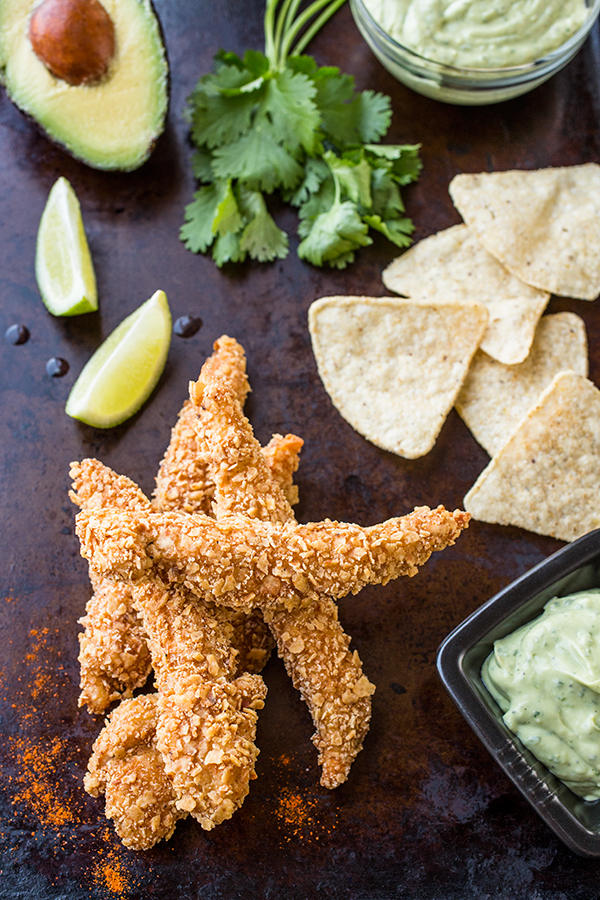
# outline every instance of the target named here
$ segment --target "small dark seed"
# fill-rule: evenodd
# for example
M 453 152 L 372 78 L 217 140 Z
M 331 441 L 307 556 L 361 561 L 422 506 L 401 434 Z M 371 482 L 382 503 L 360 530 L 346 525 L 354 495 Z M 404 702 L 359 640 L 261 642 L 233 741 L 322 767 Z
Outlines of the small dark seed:
M 13 324 L 5 331 L 5 338 L 8 343 L 15 345 L 23 344 L 30 338 L 30 333 L 26 326 L 22 324 Z
M 52 357 L 46 364 L 46 372 L 49 376 L 56 377 L 63 377 L 69 370 L 69 364 L 65 359 L 57 357 Z
M 173 330 L 176 335 L 186 338 L 193 336 L 202 327 L 203 323 L 202 318 L 186 315 L 178 318 L 174 323 Z

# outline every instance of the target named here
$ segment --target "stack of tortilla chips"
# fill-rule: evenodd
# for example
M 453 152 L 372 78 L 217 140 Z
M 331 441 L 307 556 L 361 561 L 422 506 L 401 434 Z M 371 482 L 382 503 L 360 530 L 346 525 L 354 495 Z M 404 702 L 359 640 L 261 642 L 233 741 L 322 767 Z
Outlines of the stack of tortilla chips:
M 429 453 L 453 405 L 492 460 L 465 497 L 465 506 L 477 520 L 515 526 L 570 541 L 600 525 L 600 392 L 589 379 L 585 325 L 576 314 L 565 312 L 542 316 L 551 293 L 589 301 L 600 295 L 600 166 L 592 163 L 568 168 L 459 175 L 450 184 L 450 194 L 465 223 L 426 238 L 395 261 L 382 273 L 385 286 L 403 297 L 325 297 L 310 306 L 309 323 L 319 373 L 336 408 L 354 428 L 378 446 L 410 459 Z

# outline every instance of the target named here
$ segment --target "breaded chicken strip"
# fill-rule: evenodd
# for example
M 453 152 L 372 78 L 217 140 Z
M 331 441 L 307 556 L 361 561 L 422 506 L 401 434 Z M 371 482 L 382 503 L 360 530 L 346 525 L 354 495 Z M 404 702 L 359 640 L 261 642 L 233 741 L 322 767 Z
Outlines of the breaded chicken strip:
M 134 602 L 142 617 L 149 642 L 158 692 L 156 736 L 156 745 L 162 755 L 165 771 L 170 778 L 177 797 L 177 808 L 191 814 L 207 831 L 231 816 L 241 805 L 249 789 L 249 782 L 253 777 L 258 750 L 254 744 L 258 709 L 263 708 L 266 688 L 260 676 L 246 673 L 231 681 L 236 668 L 236 652 L 232 649 L 226 620 L 224 627 L 219 609 L 200 603 L 185 590 L 164 590 L 154 583 L 135 589 Z
M 357 593 L 368 584 L 383 584 L 402 575 L 414 576 L 432 553 L 453 543 L 469 522 L 469 515 L 462 511 L 449 512 L 440 505 L 435 511 L 423 506 L 406 515 L 367 528 L 328 520 L 301 525 L 293 522 L 274 524 L 239 516 L 215 520 L 207 516 L 173 512 L 123 511 L 119 510 L 81 511 L 77 517 L 77 533 L 80 539 L 82 555 L 102 574 L 133 583 L 157 580 L 166 586 L 183 585 L 202 600 L 240 608 L 260 607 L 266 609 L 307 605 L 328 593 L 337 598 Z
M 192 599 L 183 590 L 166 591 L 155 585 L 130 588 L 132 609 L 139 611 L 143 633 L 147 635 L 158 689 L 155 703 L 141 705 L 122 702 L 99 737 L 90 763 L 86 786 L 95 796 L 106 791 L 107 816 L 114 819 L 117 831 L 127 845 L 144 850 L 160 840 L 181 816 L 191 813 L 206 830 L 230 817 L 247 795 L 258 751 L 254 743 L 257 712 L 262 706 L 267 691 L 260 676 L 246 674 L 232 681 L 237 667 L 238 651 L 231 646 L 234 633 L 231 611 Z M 114 497 L 118 490 L 134 496 L 132 484 L 95 461 L 85 461 L 83 469 L 95 475 L 105 494 Z M 89 480 L 84 479 L 78 500 L 98 509 Z M 162 786 L 144 815 L 136 808 L 154 794 L 154 778 Z M 178 815 L 173 818 L 173 802 Z M 114 485 L 112 494 L 105 486 Z M 169 794 L 163 785 L 171 785 Z M 119 749 L 120 739 L 126 743 Z
M 153 500 L 156 510 L 181 510 L 191 513 L 201 512 L 211 515 L 214 492 L 214 482 L 210 459 L 195 426 L 196 410 L 188 399 L 181 410 L 171 434 L 170 442 L 158 472 Z M 238 671 L 260 672 L 268 660 L 274 644 L 260 610 L 254 610 L 247 615 L 240 611 L 230 613 L 234 629 L 233 640 L 238 652 Z M 234 339 L 224 335 L 214 343 L 212 355 L 203 364 L 200 377 L 210 380 L 218 379 L 228 385 L 242 406 L 250 389 L 246 371 L 246 360 L 243 347 Z M 294 491 L 291 478 L 298 465 L 297 455 L 299 448 L 290 449 L 287 461 L 284 447 L 274 438 L 264 452 L 292 497 Z
M 90 573 L 94 590 L 81 622 L 84 631 L 80 634 L 80 706 L 87 705 L 90 712 L 101 714 L 114 700 L 129 696 L 146 681 L 150 671 L 150 655 L 141 623 L 131 604 L 131 589 L 125 585 L 107 584 Z M 195 410 L 188 399 L 181 410 L 158 474 L 154 505 L 159 509 L 182 508 L 190 512 L 209 511 L 215 487 L 194 428 Z M 140 508 L 149 506 L 149 500 L 130 479 L 116 474 L 95 459 L 72 464 L 71 475 L 74 483 L 70 498 L 81 508 Z M 259 610 L 253 610 L 248 616 L 237 610 L 231 612 L 232 640 L 238 652 L 238 671 L 260 672 L 269 658 L 274 642 Z M 215 342 L 214 351 L 202 368 L 205 377 L 218 377 L 231 387 L 241 404 L 249 391 L 244 351 L 235 339 L 224 336 Z M 298 465 L 299 438 L 275 436 L 263 452 L 279 478 L 293 499 L 292 476 Z
M 80 647 L 80 706 L 86 705 L 90 712 L 101 714 L 117 699 L 131 696 L 134 690 L 142 686 L 146 681 L 151 669 L 151 660 L 141 620 L 132 605 L 132 587 L 107 582 L 90 568 L 90 577 L 94 592 L 86 607 L 86 614 L 80 621 L 84 629 L 79 635 Z M 97 460 L 87 459 L 79 463 L 71 463 L 70 474 L 74 485 L 69 497 L 82 509 L 99 509 L 109 507 L 124 509 L 151 509 L 150 502 L 136 484 L 124 476 L 118 475 Z
M 95 743 L 84 782 L 86 790 L 94 797 L 106 794 L 106 816 L 114 821 L 115 829 L 126 847 L 138 850 L 148 849 L 161 840 L 170 838 L 179 819 L 187 815 L 186 811 L 177 807 L 177 796 L 170 777 L 166 774 L 162 755 L 156 746 L 157 694 L 152 694 L 122 701 L 113 712 Z
M 197 437 L 195 425 L 196 412 L 190 401 L 186 401 L 173 428 L 169 445 L 159 469 L 152 505 L 159 510 L 182 510 L 190 513 L 203 512 L 210 515 L 212 498 L 214 493 L 214 483 L 203 448 Z M 215 342 L 213 355 L 207 359 L 202 368 L 201 377 L 222 379 L 230 387 L 242 406 L 250 389 L 246 373 L 246 362 L 243 348 L 236 340 L 224 335 Z
M 307 608 L 273 610 L 266 617 L 289 675 L 308 707 L 316 729 L 313 740 L 319 752 L 319 762 L 322 767 L 321 785 L 333 789 L 347 779 L 353 761 L 362 748 L 371 718 L 371 696 L 375 688 L 364 674 L 358 653 L 349 651 L 350 639 L 339 622 L 337 606 L 331 597 L 323 597 Z M 241 512 L 264 521 L 293 521 L 293 512 L 271 474 L 264 466 L 260 447 L 235 395 L 222 383 L 208 379 L 191 386 L 190 395 L 199 408 L 198 426 L 212 455 L 215 484 L 215 513 L 217 518 Z M 280 465 L 287 467 L 289 485 L 293 474 L 290 454 L 285 451 L 290 444 L 288 435 L 275 449 L 282 454 Z

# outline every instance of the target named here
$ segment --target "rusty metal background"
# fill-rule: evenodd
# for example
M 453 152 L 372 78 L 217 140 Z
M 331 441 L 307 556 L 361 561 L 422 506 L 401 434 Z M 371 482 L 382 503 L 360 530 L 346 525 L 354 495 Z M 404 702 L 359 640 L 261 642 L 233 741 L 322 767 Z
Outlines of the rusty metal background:
M 69 461 L 92 454 L 149 490 L 189 379 L 195 376 L 215 337 L 227 331 L 246 347 L 253 388 L 247 410 L 262 441 L 276 431 L 293 430 L 306 439 L 299 472 L 301 521 L 332 517 L 369 524 L 424 503 L 458 505 L 488 459 L 453 412 L 434 450 L 420 461 L 406 461 L 379 450 L 355 433 L 335 412 L 317 376 L 305 319 L 309 304 L 329 293 L 384 294 L 380 271 L 395 256 L 393 246 L 378 238 L 346 272 L 319 271 L 299 262 L 294 252 L 283 262 L 217 270 L 211 260 L 191 255 L 177 239 L 183 208 L 193 192 L 183 108 L 186 97 L 220 46 L 237 51 L 262 46 L 262 0 L 161 0 L 157 3 L 173 71 L 169 125 L 149 163 L 129 175 L 95 173 L 52 146 L 2 95 L 0 99 L 0 332 L 17 321 L 28 325 L 32 339 L 19 347 L 0 342 L 0 512 L 2 556 L 0 615 L 0 898 L 46 900 L 96 898 L 232 900 L 258 898 L 357 900 L 454 900 L 525 897 L 540 900 L 591 900 L 599 895 L 600 863 L 579 860 L 559 844 L 494 765 L 443 692 L 434 669 L 435 648 L 452 627 L 498 589 L 559 547 L 557 542 L 514 529 L 474 524 L 454 548 L 436 556 L 417 578 L 366 591 L 341 604 L 341 615 L 376 689 L 372 729 L 347 783 L 332 794 L 320 788 L 308 714 L 276 658 L 265 671 L 270 693 L 259 727 L 259 775 L 241 812 L 209 834 L 189 820 L 179 825 L 171 841 L 143 854 L 120 846 L 98 803 L 83 792 L 82 779 L 91 745 L 102 723 L 77 708 L 77 622 L 90 592 L 73 532 L 74 511 L 67 497 Z M 355 76 L 358 87 L 382 90 L 393 97 L 394 120 L 387 140 L 422 142 L 423 176 L 405 195 L 419 238 L 459 221 L 446 189 L 455 172 L 570 164 L 600 159 L 598 27 L 577 60 L 531 95 L 493 108 L 453 108 L 419 97 L 395 82 L 371 56 L 345 7 L 310 48 L 320 63 L 338 65 Z M 166 290 L 174 315 L 200 314 L 205 326 L 189 341 L 174 337 L 166 372 L 152 400 L 130 423 L 105 433 L 78 424 L 63 414 L 67 394 L 79 370 L 104 335 L 157 288 Z M 33 270 L 35 234 L 48 191 L 59 174 L 70 179 L 80 198 L 98 275 L 101 313 L 62 321 L 47 314 L 38 297 Z M 591 377 L 600 383 L 599 304 L 552 299 L 549 310 L 572 309 L 585 319 L 590 343 Z M 45 374 L 45 361 L 56 354 L 71 362 L 69 375 L 55 380 Z M 293 233 L 294 214 L 281 210 L 280 222 Z

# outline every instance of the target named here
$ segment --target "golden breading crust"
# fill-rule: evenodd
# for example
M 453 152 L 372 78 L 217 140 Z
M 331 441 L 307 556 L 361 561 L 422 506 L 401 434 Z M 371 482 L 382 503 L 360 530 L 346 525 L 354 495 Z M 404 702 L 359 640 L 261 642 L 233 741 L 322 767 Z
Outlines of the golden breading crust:
M 187 400 L 173 429 L 169 446 L 161 463 L 157 477 L 153 501 L 155 508 L 163 510 L 180 510 L 210 514 L 214 485 L 201 444 L 197 437 L 195 426 L 196 411 Z M 246 373 L 246 361 L 243 349 L 236 340 L 224 335 L 215 342 L 214 351 L 202 367 L 203 377 L 218 377 L 227 383 L 242 405 L 250 389 Z
M 240 807 L 249 790 L 249 781 L 255 778 L 255 763 L 258 752 L 255 742 L 257 711 L 264 706 L 266 687 L 260 676 L 246 673 L 233 681 L 199 681 L 192 676 L 180 677 L 179 673 L 174 673 L 163 680 L 158 701 L 157 746 L 161 751 L 166 771 L 178 796 L 177 807 L 190 813 L 206 831 L 227 819 Z
M 319 762 L 322 767 L 321 784 L 331 789 L 344 782 L 368 732 L 371 714 L 371 696 L 376 689 L 363 673 L 359 654 L 350 652 L 350 639 L 339 622 L 337 606 L 331 597 L 322 597 L 308 608 L 271 610 L 266 617 L 289 675 L 307 705 L 315 726 L 314 742 L 319 752 Z M 215 511 L 217 518 L 237 509 L 264 521 L 293 521 L 292 507 L 285 502 L 279 489 L 262 465 L 260 447 L 236 397 L 222 384 L 208 381 L 192 386 L 190 395 L 201 405 L 197 425 L 208 448 L 207 459 L 212 455 L 215 484 Z M 280 484 L 292 484 L 294 458 L 288 451 L 294 448 L 293 435 L 279 440 L 274 438 L 270 446 L 277 461 L 270 471 L 278 470 Z M 288 474 L 286 479 L 281 478 L 281 468 Z
M 105 583 L 91 572 L 94 593 L 86 608 L 86 615 L 80 621 L 84 629 L 80 636 L 80 706 L 86 705 L 91 713 L 101 714 L 118 698 L 131 696 L 134 690 L 144 684 L 150 672 L 151 661 L 141 621 L 131 604 L 131 590 L 128 586 Z M 188 399 L 181 410 L 158 475 L 154 504 L 156 508 L 177 508 L 177 504 L 189 511 L 210 511 L 214 485 L 194 427 L 196 412 Z M 133 481 L 113 472 L 95 459 L 70 464 L 73 483 L 71 498 L 80 508 L 104 508 L 112 506 L 125 509 L 148 507 L 149 501 Z M 274 642 L 260 612 L 256 610 L 246 617 L 238 610 L 229 614 L 233 628 L 231 638 L 238 652 L 238 671 L 260 672 L 269 658 Z M 215 342 L 214 351 L 201 369 L 205 376 L 224 379 L 242 404 L 249 390 L 243 347 L 234 339 L 224 336 Z M 298 465 L 297 455 L 302 442 L 292 434 L 283 439 L 276 435 L 263 452 L 293 499 L 292 476 Z
M 371 718 L 371 697 L 376 688 L 363 673 L 361 661 L 357 652 L 350 651 L 350 639 L 339 623 L 337 605 L 332 598 L 324 596 L 307 608 L 269 612 L 265 617 L 277 641 L 278 649 L 294 685 L 306 703 L 315 726 L 315 733 L 312 739 L 319 753 L 318 762 L 322 766 L 321 785 L 332 790 L 347 780 L 353 761 L 362 748 Z
M 238 516 L 217 520 L 204 516 L 173 512 L 123 511 L 119 510 L 81 511 L 76 520 L 82 555 L 102 574 L 133 583 L 157 580 L 166 586 L 183 585 L 202 600 L 234 607 L 273 609 L 283 605 L 291 608 L 312 603 L 326 592 L 339 599 L 349 593 L 356 594 L 367 584 L 383 584 L 402 575 L 413 576 L 434 552 L 452 544 L 469 522 L 469 514 L 459 510 L 451 513 L 441 506 L 434 510 L 422 506 L 404 517 L 394 518 L 368 528 L 326 520 L 302 525 L 294 523 L 273 524 Z
M 80 706 L 86 705 L 91 713 L 101 714 L 117 699 L 132 696 L 133 691 L 145 683 L 151 669 L 151 660 L 141 620 L 132 605 L 132 587 L 125 585 L 117 585 L 106 581 L 91 568 L 90 577 L 94 592 L 86 607 L 86 615 L 79 620 L 85 630 L 79 635 L 80 647 Z M 151 509 L 150 502 L 136 484 L 124 476 L 118 475 L 95 459 L 88 459 L 70 464 L 70 474 L 74 485 L 69 497 L 82 509 L 99 509 L 106 507 L 125 509 Z
M 162 755 L 156 745 L 157 695 L 152 694 L 122 701 L 113 712 L 95 743 L 84 782 L 86 790 L 94 797 L 106 794 L 106 817 L 113 819 L 117 833 L 127 847 L 138 850 L 148 849 L 160 840 L 170 838 L 178 820 L 187 814 L 184 809 L 177 809 L 177 798 L 171 779 L 165 772 Z
M 161 589 L 156 583 L 135 589 L 134 602 L 142 617 L 149 641 L 158 692 L 156 731 L 156 745 L 162 755 L 165 772 L 170 778 L 177 797 L 177 808 L 191 814 L 207 831 L 231 816 L 243 802 L 253 778 L 258 751 L 254 743 L 258 710 L 263 707 L 267 689 L 260 675 L 245 674 L 234 680 L 230 680 L 236 668 L 235 655 L 226 633 L 213 608 L 198 602 L 185 591 Z

